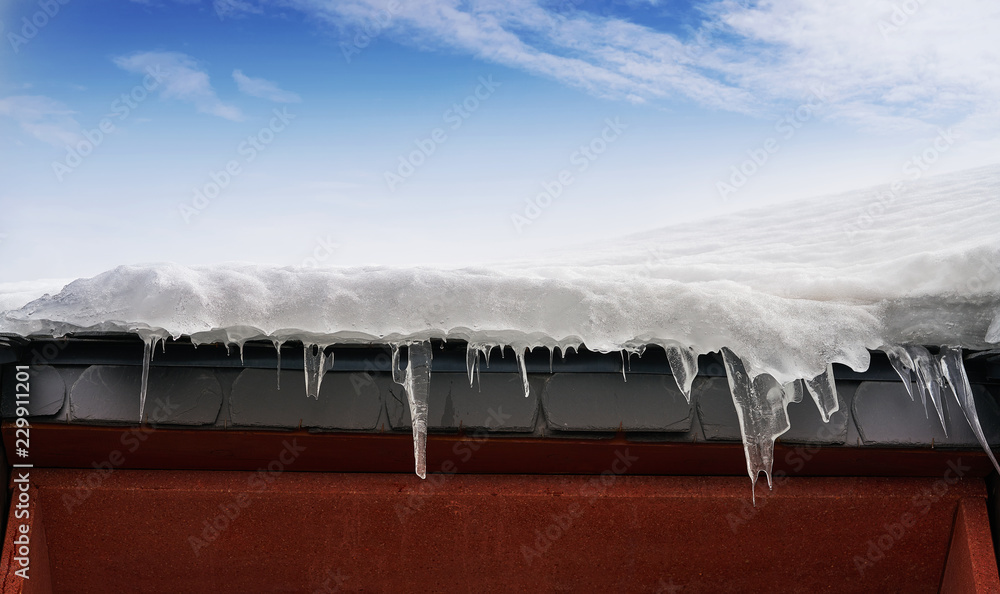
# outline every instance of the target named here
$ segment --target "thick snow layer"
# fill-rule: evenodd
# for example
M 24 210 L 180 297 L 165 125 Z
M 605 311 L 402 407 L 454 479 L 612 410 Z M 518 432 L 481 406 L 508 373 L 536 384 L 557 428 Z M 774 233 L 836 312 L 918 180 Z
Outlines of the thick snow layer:
M 163 330 L 172 336 L 190 335 L 198 342 L 228 341 L 238 343 L 254 338 L 300 339 L 307 343 L 402 342 L 443 337 L 493 344 L 562 346 L 586 343 L 590 348 L 609 351 L 651 342 L 676 341 L 707 353 L 728 345 L 760 371 L 768 371 L 783 381 L 819 374 L 832 359 L 862 370 L 867 367 L 868 350 L 882 344 L 878 307 L 779 297 L 730 282 L 682 283 L 664 279 L 636 278 L 630 283 L 617 272 L 597 270 L 588 276 L 588 267 L 574 269 L 575 278 L 549 278 L 526 271 L 359 269 L 321 271 L 241 265 L 204 268 L 156 265 L 120 267 L 91 279 L 76 281 L 55 297 L 43 298 L 5 316 L 4 330 L 22 333 L 60 334 L 75 330 Z
M 702 353 L 728 348 L 740 356 L 752 377 L 767 371 L 780 383 L 819 375 L 834 361 L 862 371 L 868 365 L 868 349 L 903 343 L 944 344 L 982 349 L 998 337 L 994 318 L 1000 310 L 1000 167 L 988 167 L 906 184 L 901 188 L 882 187 L 739 213 L 724 218 L 661 229 L 534 261 L 484 269 L 358 268 L 319 270 L 237 264 L 198 269 L 171 264 L 120 267 L 93 278 L 74 281 L 57 295 L 44 297 L 2 316 L 0 332 L 62 334 L 79 330 L 148 330 L 161 335 L 190 335 L 196 340 L 241 342 L 253 338 L 302 339 L 308 343 L 395 342 L 448 338 L 520 347 L 585 345 L 594 350 L 612 351 L 648 343 L 679 343 Z

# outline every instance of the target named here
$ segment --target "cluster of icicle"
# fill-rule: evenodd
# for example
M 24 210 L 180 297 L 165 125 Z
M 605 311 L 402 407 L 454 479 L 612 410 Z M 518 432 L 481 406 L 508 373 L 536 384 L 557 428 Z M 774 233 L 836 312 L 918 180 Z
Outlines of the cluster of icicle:
M 733 399 L 739 419 L 749 474 L 754 485 L 761 471 L 766 475 L 770 489 L 774 442 L 791 427 L 787 413 L 788 404 L 802 401 L 804 389 L 815 401 L 824 422 L 828 422 L 840 406 L 831 364 L 825 372 L 814 378 L 792 381 L 782 386 L 766 373 L 752 378 L 748 377 L 741 359 L 728 349 L 723 349 L 722 353 Z M 987 442 L 979 420 L 971 387 L 964 366 L 961 347 L 941 346 L 937 357 L 921 346 L 908 345 L 884 347 L 884 351 L 903 382 L 909 397 L 913 400 L 914 384 L 928 416 L 927 399 L 931 400 L 946 437 L 948 433 L 942 399 L 950 392 L 962 411 L 977 439 L 999 472 L 1000 468 Z
M 831 365 L 817 377 L 797 380 L 781 384 L 766 372 L 750 378 L 742 359 L 729 349 L 723 347 L 722 355 L 732 397 L 739 420 L 748 470 L 754 488 L 760 473 L 764 473 L 771 489 L 774 442 L 791 427 L 786 409 L 790 403 L 801 402 L 806 392 L 813 399 L 825 423 L 841 408 Z M 1000 468 L 987 442 L 979 420 L 971 387 L 964 366 L 961 347 L 941 346 L 937 357 L 921 346 L 908 345 L 883 347 L 892 365 L 901 378 L 910 397 L 914 402 L 914 384 L 927 416 L 929 399 L 947 437 L 948 432 L 943 404 L 946 393 L 951 393 L 981 445 L 999 472 Z M 391 345 L 391 367 L 393 380 L 404 388 L 410 410 L 416 474 L 421 478 L 426 478 L 426 448 L 429 392 L 432 361 L 431 343 L 427 341 L 410 341 Z M 692 384 L 698 372 L 698 355 L 693 349 L 679 345 L 665 344 L 667 359 L 679 389 L 690 405 Z M 304 344 L 304 362 L 306 396 L 318 399 L 323 376 L 333 363 L 333 355 L 325 353 L 325 344 Z M 488 365 L 492 348 L 505 349 L 501 344 L 468 343 L 466 360 L 470 387 L 478 377 L 481 361 Z M 140 420 L 143 416 L 150 361 L 158 343 L 164 341 L 164 336 L 142 335 L 145 345 L 140 400 Z M 530 395 L 524 349 L 515 350 L 525 397 Z M 280 342 L 274 341 L 278 354 L 278 385 L 280 390 Z M 407 365 L 401 365 L 400 348 L 407 349 Z M 641 356 L 642 348 L 632 351 Z

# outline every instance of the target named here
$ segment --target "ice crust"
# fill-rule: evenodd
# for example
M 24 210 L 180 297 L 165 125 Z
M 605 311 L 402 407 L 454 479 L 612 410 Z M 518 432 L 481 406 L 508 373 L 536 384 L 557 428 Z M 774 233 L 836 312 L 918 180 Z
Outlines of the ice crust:
M 751 478 L 769 472 L 774 440 L 787 429 L 786 405 L 809 392 L 826 421 L 839 407 L 830 364 L 841 363 L 861 372 L 869 367 L 869 350 L 884 349 L 913 397 L 913 381 L 929 415 L 932 409 L 944 423 L 941 398 L 951 390 L 978 436 L 974 403 L 962 384 L 961 350 L 934 355 L 919 345 L 947 345 L 954 349 L 989 349 L 1000 337 L 1000 165 L 907 183 L 902 189 L 886 186 L 737 213 L 722 218 L 671 227 L 547 255 L 536 260 L 482 268 L 371 267 L 316 269 L 239 264 L 192 268 L 174 264 L 121 266 L 92 278 L 82 279 L 0 316 L 0 333 L 58 335 L 84 331 L 138 333 L 146 343 L 147 368 L 158 340 L 188 336 L 196 343 L 224 342 L 241 348 L 247 340 L 298 341 L 306 345 L 307 393 L 316 398 L 327 363 L 322 349 L 333 344 L 379 343 L 393 346 L 395 380 L 405 387 L 410 404 L 419 474 L 426 431 L 426 388 L 430 371 L 429 339 L 467 340 L 470 383 L 494 346 L 514 348 L 527 397 L 529 391 L 523 356 L 530 348 L 579 348 L 640 355 L 647 344 L 662 345 L 680 389 L 689 400 L 699 354 L 722 351 L 741 424 Z M 409 350 L 407 367 L 398 367 L 400 346 Z

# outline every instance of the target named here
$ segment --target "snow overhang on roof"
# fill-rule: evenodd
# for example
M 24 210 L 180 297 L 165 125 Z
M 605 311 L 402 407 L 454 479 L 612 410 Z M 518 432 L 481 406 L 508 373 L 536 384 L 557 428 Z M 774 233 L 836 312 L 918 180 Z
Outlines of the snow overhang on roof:
M 966 374 L 975 352 L 989 352 L 1000 339 L 1000 213 L 993 203 L 1000 186 L 1000 166 L 921 180 L 905 188 L 905 202 L 891 186 L 748 212 L 693 226 L 675 227 L 547 256 L 545 260 L 474 269 L 351 268 L 320 270 L 241 265 L 189 268 L 176 265 L 123 266 L 93 278 L 75 281 L 53 296 L 45 296 L 0 317 L 0 332 L 23 337 L 53 337 L 122 332 L 138 335 L 145 346 L 136 419 L 143 417 L 154 354 L 169 338 L 197 345 L 224 343 L 242 351 L 255 341 L 266 341 L 280 352 L 282 344 L 301 343 L 306 395 L 319 396 L 330 353 L 336 370 L 339 351 L 351 346 L 382 348 L 392 380 L 403 387 L 413 434 L 417 473 L 423 475 L 431 371 L 439 354 L 431 341 L 464 344 L 464 370 L 471 380 L 492 351 L 509 349 L 519 371 L 521 397 L 532 397 L 528 363 L 542 347 L 546 357 L 586 348 L 641 367 L 651 344 L 665 360 L 687 405 L 703 358 L 710 353 L 727 378 L 751 477 L 770 473 L 774 441 L 790 430 L 789 406 L 811 400 L 826 421 L 843 407 L 836 364 L 860 374 L 871 368 L 872 352 L 883 351 L 910 398 L 920 400 L 945 433 L 955 417 L 964 417 L 978 442 L 989 450 L 979 419 L 982 407 Z M 949 402 L 963 412 L 949 420 Z

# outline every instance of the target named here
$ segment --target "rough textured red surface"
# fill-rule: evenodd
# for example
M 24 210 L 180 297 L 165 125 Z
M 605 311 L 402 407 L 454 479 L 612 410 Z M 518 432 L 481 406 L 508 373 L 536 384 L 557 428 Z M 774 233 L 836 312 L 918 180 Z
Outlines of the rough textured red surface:
M 27 501 L 21 508 L 14 507 L 19 503 L 20 485 L 13 480 L 19 477 L 19 469 L 14 469 L 12 478 L 13 492 L 13 504 L 9 514 L 0 567 L 3 593 L 45 594 L 53 591 L 48 556 L 48 548 L 44 524 L 38 512 L 38 489 L 28 482 Z M 16 517 L 15 513 L 20 509 L 28 512 L 24 517 Z M 28 556 L 23 556 L 20 546 L 28 546 Z M 14 541 L 21 538 L 21 544 Z
M 306 449 L 296 463 L 296 470 L 348 472 L 414 472 L 412 437 L 408 434 L 311 433 L 305 432 L 167 429 L 163 428 L 70 426 L 53 424 L 33 426 L 32 462 L 43 467 L 84 468 L 111 462 L 118 468 L 141 469 L 256 470 L 271 461 L 287 439 L 294 439 Z M 746 476 L 746 464 L 741 443 L 655 443 L 630 441 L 621 436 L 611 439 L 583 439 L 430 435 L 427 443 L 428 471 L 436 471 L 451 463 L 459 473 L 594 474 L 606 471 L 606 460 L 622 447 L 628 447 L 637 459 L 629 474 Z M 952 451 L 798 446 L 779 443 L 776 447 L 774 470 L 793 476 L 938 476 L 948 461 L 961 457 L 967 476 L 986 477 L 992 470 L 991 462 L 981 450 Z M 2 431 L 8 454 L 14 451 L 14 427 L 4 422 Z M 112 461 L 114 451 L 121 457 Z
M 996 594 L 1000 593 L 1000 578 L 998 574 L 996 560 L 993 554 L 986 505 L 982 499 L 962 499 L 958 505 L 954 529 L 941 590 L 942 594 L 957 594 L 970 592 Z
M 758 487 L 756 509 L 750 505 L 750 484 L 746 477 L 655 477 L 616 475 L 639 462 L 611 454 L 604 462 L 606 473 L 598 476 L 432 475 L 424 482 L 411 475 L 285 472 L 266 476 L 250 472 L 34 469 L 32 479 L 37 488 L 36 511 L 46 524 L 54 590 L 84 592 L 152 591 L 173 592 L 493 591 L 748 592 L 937 592 L 943 581 L 956 512 L 961 502 L 986 497 L 981 478 L 956 479 L 955 462 L 937 468 L 939 478 L 793 478 L 780 481 L 770 493 Z M 984 562 L 992 549 L 979 517 L 963 516 L 974 558 Z M 296 461 L 285 455 L 287 469 L 295 470 Z

